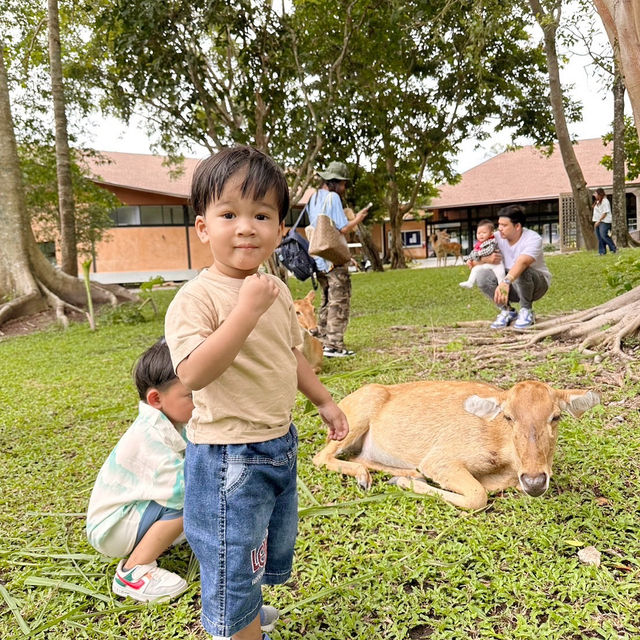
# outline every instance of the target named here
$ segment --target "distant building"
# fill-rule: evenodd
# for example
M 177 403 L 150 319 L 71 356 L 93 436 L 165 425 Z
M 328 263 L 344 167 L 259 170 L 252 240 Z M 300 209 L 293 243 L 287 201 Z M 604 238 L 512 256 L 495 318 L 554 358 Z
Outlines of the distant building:
M 105 162 L 88 159 L 94 182 L 112 192 L 123 204 L 112 212 L 114 226 L 94 248 L 92 277 L 103 282 L 140 282 L 159 274 L 168 280 L 186 280 L 210 263 L 209 249 L 198 240 L 193 226 L 194 214 L 188 203 L 191 177 L 198 159 L 186 158 L 181 173 L 173 175 L 160 156 L 111 152 L 101 152 Z M 458 184 L 442 186 L 438 197 L 417 214 L 407 214 L 401 231 L 406 257 L 416 259 L 427 257 L 431 252 L 427 238 L 438 229 L 447 229 L 453 241 L 461 242 L 465 251 L 472 247 L 476 223 L 485 217 L 496 221 L 499 208 L 511 204 L 523 204 L 527 214 L 527 226 L 539 232 L 546 243 L 571 247 L 579 245 L 570 186 L 558 149 L 549 157 L 531 146 L 500 154 L 463 173 Z M 601 187 L 611 194 L 612 174 L 600 164 L 601 158 L 611 150 L 598 139 L 581 141 L 574 146 L 589 189 Z M 630 231 L 636 230 L 640 181 L 627 183 L 627 220 Z M 386 221 L 372 226 L 372 238 L 383 256 L 389 251 L 390 224 Z M 291 226 L 314 190 L 309 188 L 284 223 Z
M 558 146 L 555 145 L 553 154 L 549 156 L 531 145 L 502 153 L 463 173 L 460 181 L 454 185 L 444 185 L 427 208 L 433 212 L 432 227 L 447 229 L 452 237 L 466 247 L 473 244 L 475 226 L 480 219 L 486 218 L 496 221 L 499 208 L 512 204 L 519 204 L 524 207 L 527 217 L 526 226 L 541 234 L 545 243 L 571 248 L 580 244 L 575 221 L 575 211 L 571 189 Z M 600 162 L 603 156 L 611 153 L 611 145 L 605 146 L 599 138 L 576 142 L 574 149 L 589 189 L 594 190 L 600 186 L 611 195 L 612 175 Z M 640 195 L 640 179 L 627 184 L 627 222 L 630 232 L 637 229 L 638 199 Z

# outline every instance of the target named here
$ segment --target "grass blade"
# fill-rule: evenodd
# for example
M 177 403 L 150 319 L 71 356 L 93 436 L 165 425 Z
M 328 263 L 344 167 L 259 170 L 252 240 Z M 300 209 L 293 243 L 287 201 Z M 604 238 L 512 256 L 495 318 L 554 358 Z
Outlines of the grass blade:
M 32 631 L 21 615 L 16 601 L 3 584 L 0 583 L 0 592 L 7 606 L 14 616 L 20 628 L 25 635 L 29 635 Z
M 297 479 L 297 484 L 300 491 L 312 504 L 316 505 L 320 505 L 319 501 L 316 498 L 307 486 L 305 482 L 299 476 Z
M 192 550 L 190 557 L 185 579 L 189 585 L 194 582 L 199 572 L 199 563 L 195 555 Z
M 422 499 L 425 497 L 415 493 L 394 491 L 396 492 L 387 492 L 354 500 L 331 505 L 321 505 L 302 508 L 298 512 L 299 517 L 327 515 L 334 515 L 354 510 L 366 504 L 374 502 L 381 502 L 389 498 L 394 497 L 400 499 L 408 497 Z
M 35 586 L 54 587 L 60 589 L 72 591 L 84 594 L 111 604 L 111 598 L 100 593 L 91 590 L 85 587 L 70 582 L 37 576 L 28 576 L 25 581 L 24 585 Z

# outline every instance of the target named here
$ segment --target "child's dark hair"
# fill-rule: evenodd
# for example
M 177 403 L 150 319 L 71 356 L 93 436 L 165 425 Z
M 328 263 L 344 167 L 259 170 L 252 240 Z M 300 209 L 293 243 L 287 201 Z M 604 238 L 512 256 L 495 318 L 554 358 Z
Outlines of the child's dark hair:
M 194 171 L 191 188 L 191 204 L 196 214 L 204 216 L 209 204 L 220 197 L 226 183 L 233 175 L 246 169 L 246 174 L 241 187 L 243 197 L 248 195 L 256 200 L 262 199 L 268 191 L 273 190 L 278 204 L 280 222 L 284 221 L 289 209 L 289 189 L 283 172 L 273 159 L 259 150 L 249 146 L 237 146 L 224 149 L 200 162 Z
M 487 219 L 482 219 L 477 223 L 476 228 L 479 228 L 483 226 L 487 226 L 491 228 L 492 232 L 494 230 L 495 226 L 493 222 L 491 220 Z
M 514 225 L 519 224 L 524 225 L 525 221 L 525 212 L 523 207 L 519 205 L 511 205 L 506 207 L 502 208 L 498 211 L 498 217 L 505 217 L 509 218 Z
M 177 378 L 172 365 L 169 349 L 164 338 L 162 338 L 141 355 L 134 367 L 133 378 L 139 394 L 140 399 L 146 402 L 146 394 L 149 389 L 154 388 L 162 391 L 172 384 Z

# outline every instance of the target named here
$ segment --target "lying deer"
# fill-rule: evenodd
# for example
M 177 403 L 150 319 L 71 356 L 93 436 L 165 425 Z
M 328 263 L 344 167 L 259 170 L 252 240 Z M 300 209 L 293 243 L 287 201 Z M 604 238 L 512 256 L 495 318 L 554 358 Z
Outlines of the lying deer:
M 460 244 L 456 242 L 450 242 L 448 233 L 445 231 L 436 231 L 436 233 L 429 236 L 429 239 L 435 251 L 437 259 L 437 266 L 440 267 L 442 262 L 445 267 L 447 263 L 447 257 L 449 254 L 455 256 L 454 266 L 456 264 L 458 259 L 461 258 L 462 248 Z
M 356 477 L 359 485 L 367 489 L 371 486 L 370 469 L 393 474 L 395 484 L 425 494 L 438 495 L 455 506 L 466 509 L 481 509 L 487 504 L 487 491 L 497 491 L 517 486 L 529 496 L 536 497 L 546 492 L 552 472 L 552 462 L 556 443 L 558 422 L 564 410 L 576 418 L 599 402 L 599 396 L 592 391 L 558 390 L 538 381 L 523 381 L 505 391 L 486 383 L 453 381 L 425 381 L 387 386 L 370 383 L 344 398 L 339 405 L 348 418 L 350 430 L 344 441 L 332 441 L 313 458 L 314 465 Z M 426 478 L 440 486 L 426 483 Z
M 318 328 L 313 302 L 315 298 L 315 293 L 312 289 L 303 299 L 294 300 L 294 305 L 297 315 L 298 323 L 303 330 L 304 337 L 303 350 L 303 354 L 311 365 L 315 373 L 319 373 L 322 369 L 323 349 L 322 342 L 314 336 Z

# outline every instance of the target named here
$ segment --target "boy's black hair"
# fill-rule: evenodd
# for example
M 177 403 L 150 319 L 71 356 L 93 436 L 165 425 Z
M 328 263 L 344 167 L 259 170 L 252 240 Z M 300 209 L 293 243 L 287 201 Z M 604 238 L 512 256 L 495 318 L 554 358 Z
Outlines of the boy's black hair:
M 498 217 L 505 217 L 509 218 L 514 225 L 517 224 L 524 226 L 525 220 L 525 212 L 523 207 L 519 205 L 510 205 L 503 208 L 498 211 Z
M 172 365 L 169 349 L 164 338 L 162 338 L 141 355 L 134 367 L 133 378 L 139 394 L 140 399 L 146 402 L 146 394 L 149 389 L 154 388 L 162 391 L 175 382 L 177 378 Z
M 491 220 L 487 219 L 482 219 L 477 223 L 476 228 L 476 229 L 482 226 L 487 226 L 491 227 L 492 231 L 495 227 L 495 225 Z
M 279 212 L 279 222 L 284 221 L 289 209 L 289 189 L 283 172 L 273 159 L 259 150 L 249 146 L 237 146 L 224 149 L 200 162 L 194 171 L 191 187 L 191 204 L 196 214 L 204 216 L 207 208 L 212 202 L 220 197 L 227 181 L 236 173 L 247 170 L 241 187 L 243 197 L 248 195 L 256 200 L 262 199 L 268 191 L 273 190 L 275 194 Z

